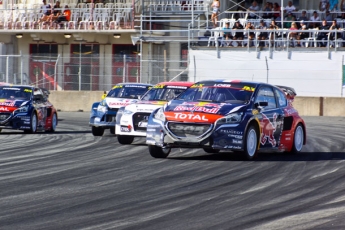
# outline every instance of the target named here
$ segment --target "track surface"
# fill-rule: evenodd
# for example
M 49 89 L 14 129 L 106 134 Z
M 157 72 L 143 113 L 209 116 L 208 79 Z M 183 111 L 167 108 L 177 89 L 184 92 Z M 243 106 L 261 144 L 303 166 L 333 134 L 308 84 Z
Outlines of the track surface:
M 159 229 L 336 229 L 345 229 L 345 117 L 304 117 L 307 125 L 308 144 L 303 148 L 303 153 L 294 156 L 282 154 L 262 153 L 256 161 L 246 161 L 237 153 L 224 153 L 209 155 L 200 150 L 173 150 L 168 159 L 155 159 L 150 156 L 143 139 L 136 139 L 133 145 L 127 146 L 120 145 L 107 129 L 103 137 L 94 137 L 91 133 L 88 124 L 89 113 L 66 113 L 60 112 L 57 132 L 53 134 L 43 133 L 25 135 L 20 131 L 5 130 L 0 135 L 1 146 L 0 157 L 0 229 Z

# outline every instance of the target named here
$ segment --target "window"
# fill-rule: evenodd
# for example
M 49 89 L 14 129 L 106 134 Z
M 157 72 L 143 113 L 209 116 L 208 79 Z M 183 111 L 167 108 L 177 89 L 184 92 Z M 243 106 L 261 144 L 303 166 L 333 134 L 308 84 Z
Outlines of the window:
M 275 91 L 278 101 L 280 107 L 286 107 L 287 105 L 287 100 L 284 93 L 277 89 L 273 90 Z
M 271 87 L 267 86 L 262 86 L 259 90 L 257 97 L 255 102 L 268 102 L 268 106 L 265 107 L 265 109 L 272 109 L 277 108 L 275 96 Z

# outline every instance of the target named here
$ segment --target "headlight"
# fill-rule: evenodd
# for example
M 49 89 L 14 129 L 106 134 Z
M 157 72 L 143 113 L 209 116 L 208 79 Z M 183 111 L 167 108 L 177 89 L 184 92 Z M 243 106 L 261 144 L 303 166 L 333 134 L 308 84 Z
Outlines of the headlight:
M 21 113 L 28 112 L 29 108 L 29 105 L 25 105 L 27 106 L 23 106 L 14 111 L 14 113 Z
M 242 118 L 243 113 L 241 112 L 237 113 L 233 113 L 228 115 L 228 116 L 218 119 L 216 123 L 219 125 L 220 124 L 226 124 L 241 123 L 239 122 L 243 119 Z
M 106 103 L 103 101 L 102 101 L 97 108 L 97 112 L 98 111 L 105 113 L 109 110 L 108 109 Z
M 166 119 L 163 111 L 163 108 L 160 108 L 154 116 L 154 118 L 159 120 L 165 122 Z
M 129 115 L 133 114 L 133 112 L 129 110 L 124 110 L 123 113 L 123 115 Z

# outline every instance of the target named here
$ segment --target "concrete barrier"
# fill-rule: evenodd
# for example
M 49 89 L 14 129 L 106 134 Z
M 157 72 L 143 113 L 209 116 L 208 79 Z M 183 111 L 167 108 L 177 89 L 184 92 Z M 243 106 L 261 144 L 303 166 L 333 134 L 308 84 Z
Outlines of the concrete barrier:
M 299 97 L 297 96 L 293 104 L 294 106 L 299 112 L 301 116 L 345 116 L 345 98 L 335 97 Z M 91 105 L 95 102 L 101 101 L 101 98 L 103 94 L 103 91 L 51 91 L 49 99 L 58 110 L 68 112 L 82 111 L 86 112 L 91 110 Z

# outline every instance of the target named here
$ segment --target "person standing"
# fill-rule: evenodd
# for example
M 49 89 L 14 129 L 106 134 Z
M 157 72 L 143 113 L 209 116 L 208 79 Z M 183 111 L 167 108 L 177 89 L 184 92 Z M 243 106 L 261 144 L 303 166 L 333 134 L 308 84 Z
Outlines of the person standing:
M 218 16 L 219 14 L 220 8 L 220 4 L 219 0 L 214 0 L 211 6 L 212 10 L 212 12 L 211 19 L 213 23 L 213 27 L 217 27 Z

